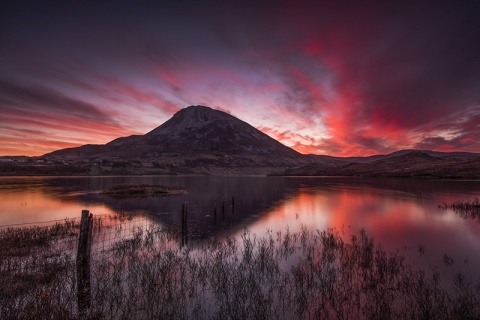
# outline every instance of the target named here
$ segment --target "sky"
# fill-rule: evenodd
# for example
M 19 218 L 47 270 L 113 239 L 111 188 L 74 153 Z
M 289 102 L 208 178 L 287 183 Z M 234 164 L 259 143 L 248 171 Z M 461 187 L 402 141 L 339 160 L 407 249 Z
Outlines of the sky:
M 12 1 L 0 1 L 0 155 L 18 155 L 39 156 L 51 151 L 88 144 L 104 144 L 118 137 L 147 133 L 167 120 L 177 111 L 190 105 L 204 105 L 230 113 L 301 153 L 340 156 L 365 156 L 412 148 L 445 151 L 480 152 L 480 0 L 452 1 L 254 1 L 126 1 Z

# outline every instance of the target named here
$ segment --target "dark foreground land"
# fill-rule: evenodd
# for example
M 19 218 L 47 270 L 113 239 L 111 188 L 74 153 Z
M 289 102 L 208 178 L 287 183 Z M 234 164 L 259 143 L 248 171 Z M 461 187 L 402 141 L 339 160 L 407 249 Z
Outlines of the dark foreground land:
M 77 292 L 75 260 L 76 243 L 78 236 L 78 221 L 70 221 L 50 227 L 10 228 L 0 230 L 0 319 L 158 319 L 480 319 L 480 282 L 473 282 L 459 273 L 453 278 L 442 278 L 441 267 L 447 268 L 454 263 L 448 256 L 444 257 L 445 266 L 424 270 L 409 263 L 403 253 L 385 251 L 362 231 L 348 238 L 336 230 L 289 232 L 268 232 L 261 237 L 245 232 L 239 241 L 234 239 L 219 240 L 213 239 L 202 245 L 179 247 L 176 233 L 153 226 L 136 230 L 131 237 L 101 244 L 107 234 L 113 234 L 124 227 L 121 223 L 113 227 L 110 220 L 97 219 L 94 224 L 94 232 L 91 271 L 91 307 L 80 316 L 77 306 Z M 415 254 L 425 255 L 425 248 L 420 246 Z

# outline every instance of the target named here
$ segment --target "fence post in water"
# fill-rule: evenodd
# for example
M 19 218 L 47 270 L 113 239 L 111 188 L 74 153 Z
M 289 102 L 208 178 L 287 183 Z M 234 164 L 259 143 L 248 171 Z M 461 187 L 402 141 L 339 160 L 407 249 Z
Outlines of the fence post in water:
M 215 199 L 214 202 L 214 213 L 213 211 L 214 217 L 214 224 L 216 224 L 217 214 L 217 203 Z
M 80 231 L 76 261 L 77 281 L 77 300 L 80 317 L 82 317 L 91 305 L 90 264 L 90 258 L 93 223 L 93 215 L 87 210 L 82 210 L 80 226 Z
M 232 197 L 232 213 L 234 213 L 235 202 L 234 197 L 233 195 Z
M 224 197 L 222 197 L 222 217 L 225 212 L 225 208 Z
M 181 242 L 182 246 L 186 245 L 188 242 L 187 226 L 188 212 L 188 203 L 186 202 L 185 201 L 182 205 L 182 221 L 181 234 L 182 240 Z

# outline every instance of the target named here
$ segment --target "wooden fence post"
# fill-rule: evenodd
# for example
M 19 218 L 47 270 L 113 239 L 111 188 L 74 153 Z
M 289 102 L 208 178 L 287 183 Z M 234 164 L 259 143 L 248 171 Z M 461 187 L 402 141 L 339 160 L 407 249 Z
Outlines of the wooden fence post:
M 181 228 L 182 246 L 186 245 L 188 242 L 188 228 L 187 224 L 188 214 L 188 203 L 186 202 L 182 204 L 182 226 Z
M 216 224 L 217 216 L 217 202 L 218 201 L 214 200 L 214 224 Z
M 82 317 L 91 305 L 90 264 L 90 258 L 93 223 L 93 215 L 87 210 L 82 210 L 82 213 L 80 225 L 80 232 L 76 262 L 77 278 L 77 299 L 79 313 Z

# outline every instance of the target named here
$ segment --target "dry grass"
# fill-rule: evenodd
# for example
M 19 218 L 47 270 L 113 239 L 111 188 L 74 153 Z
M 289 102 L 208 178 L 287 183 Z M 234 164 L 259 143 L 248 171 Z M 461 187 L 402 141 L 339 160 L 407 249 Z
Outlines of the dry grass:
M 459 273 L 454 280 L 455 291 L 446 291 L 438 269 L 422 270 L 408 264 L 401 253 L 384 251 L 363 230 L 347 239 L 336 230 L 310 231 L 305 228 L 300 233 L 280 232 L 268 232 L 261 237 L 245 231 L 240 240 L 230 238 L 223 240 L 212 239 L 203 245 L 180 248 L 174 244 L 175 235 L 152 225 L 146 229 L 137 229 L 132 238 L 118 241 L 107 250 L 92 256 L 92 308 L 85 317 L 93 319 L 474 319 L 480 318 L 480 284 L 471 282 Z M 9 269 L 3 262 L 0 266 L 0 319 L 78 319 L 76 303 L 75 267 L 70 254 L 64 252 L 32 273 Z M 28 264 L 32 262 L 32 254 L 41 260 L 43 249 L 51 245 L 39 244 L 26 256 L 22 250 L 17 259 Z

